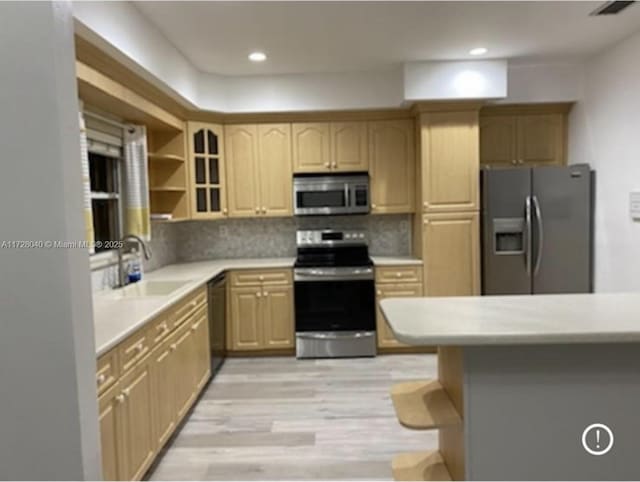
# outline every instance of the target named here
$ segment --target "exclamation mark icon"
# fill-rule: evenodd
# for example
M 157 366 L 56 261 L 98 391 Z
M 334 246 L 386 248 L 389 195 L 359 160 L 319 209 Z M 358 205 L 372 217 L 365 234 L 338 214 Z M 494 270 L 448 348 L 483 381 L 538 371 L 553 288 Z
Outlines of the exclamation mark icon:
M 596 448 L 600 449 L 600 432 L 601 432 L 599 428 L 597 429 L 596 430 Z

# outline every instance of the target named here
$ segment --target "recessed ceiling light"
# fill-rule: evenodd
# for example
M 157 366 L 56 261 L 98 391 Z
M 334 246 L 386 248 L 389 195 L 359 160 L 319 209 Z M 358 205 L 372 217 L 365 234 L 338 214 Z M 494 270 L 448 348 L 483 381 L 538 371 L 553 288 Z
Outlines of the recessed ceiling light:
M 486 54 L 488 51 L 488 49 L 483 47 L 478 47 L 470 50 L 469 53 L 471 55 L 477 56 Z
M 250 53 L 248 57 L 250 61 L 255 62 L 261 62 L 265 61 L 267 57 L 265 53 L 263 52 L 258 51 Z

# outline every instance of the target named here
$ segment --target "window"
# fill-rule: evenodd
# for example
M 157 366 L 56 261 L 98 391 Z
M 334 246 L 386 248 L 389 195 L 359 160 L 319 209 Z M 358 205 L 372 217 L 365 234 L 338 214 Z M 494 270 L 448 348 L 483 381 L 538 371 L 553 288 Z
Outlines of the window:
M 87 138 L 94 236 L 96 242 L 102 242 L 101 246 L 97 243 L 95 253 L 106 251 L 105 241 L 112 241 L 120 239 L 122 235 L 123 205 L 123 185 L 122 181 L 123 155 L 123 129 L 113 123 L 104 121 L 99 117 L 85 111 L 85 116 L 87 128 Z

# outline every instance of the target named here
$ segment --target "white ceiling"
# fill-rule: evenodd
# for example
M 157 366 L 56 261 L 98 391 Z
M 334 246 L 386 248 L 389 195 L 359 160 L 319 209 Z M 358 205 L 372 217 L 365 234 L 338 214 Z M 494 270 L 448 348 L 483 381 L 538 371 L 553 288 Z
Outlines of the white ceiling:
M 395 67 L 406 61 L 469 59 L 468 50 L 476 46 L 488 47 L 490 53 L 482 58 L 506 58 L 526 61 L 585 56 L 595 53 L 640 29 L 640 4 L 633 5 L 617 16 L 591 17 L 587 15 L 603 2 L 255 2 L 134 2 L 137 7 L 200 71 L 230 75 L 242 75 L 379 70 Z M 270 58 L 262 64 L 249 63 L 246 55 L 253 50 L 264 50 Z

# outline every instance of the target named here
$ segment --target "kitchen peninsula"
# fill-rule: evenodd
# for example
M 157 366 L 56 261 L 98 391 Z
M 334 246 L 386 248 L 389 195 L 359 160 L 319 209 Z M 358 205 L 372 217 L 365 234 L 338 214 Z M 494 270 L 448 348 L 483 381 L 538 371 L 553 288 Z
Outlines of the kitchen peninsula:
M 399 422 L 409 429 L 439 429 L 439 450 L 397 455 L 392 464 L 395 480 L 626 480 L 639 478 L 640 468 L 636 447 L 640 424 L 637 408 L 640 395 L 640 296 L 634 293 L 603 294 L 387 299 L 381 302 L 382 312 L 396 338 L 407 345 L 438 345 L 438 380 L 398 384 L 392 388 L 391 395 Z

